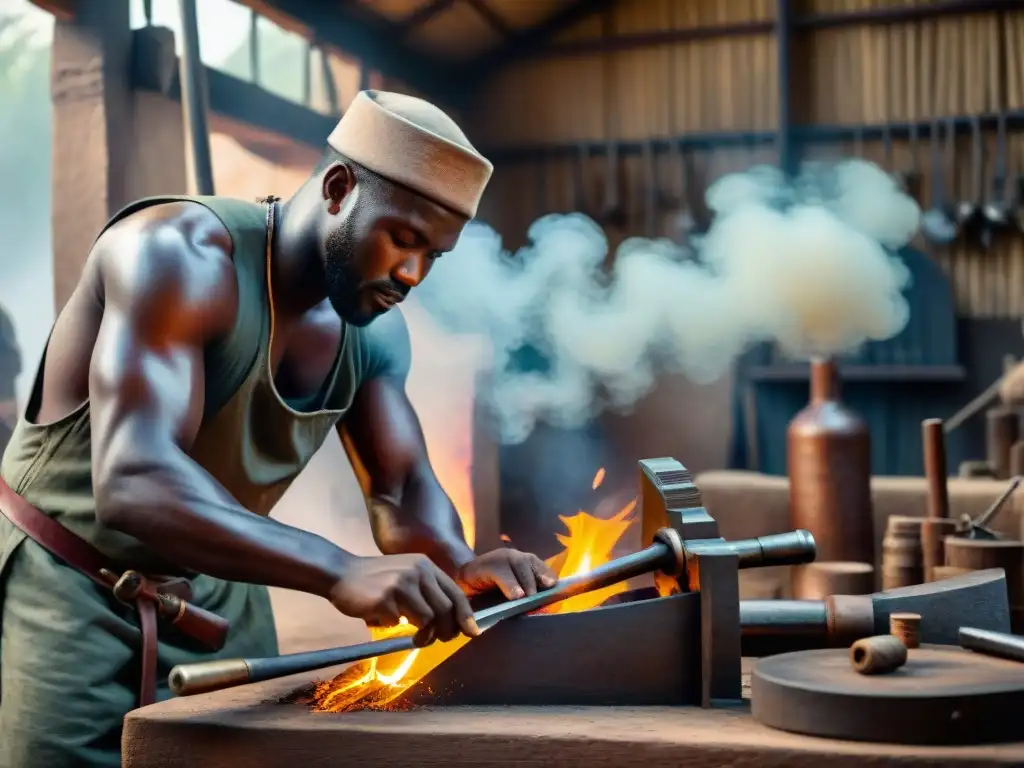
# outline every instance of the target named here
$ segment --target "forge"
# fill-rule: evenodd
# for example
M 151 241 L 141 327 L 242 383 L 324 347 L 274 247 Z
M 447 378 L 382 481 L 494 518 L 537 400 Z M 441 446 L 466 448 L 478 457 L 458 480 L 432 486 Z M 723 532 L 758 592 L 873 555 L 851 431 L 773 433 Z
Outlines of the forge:
M 499 622 L 474 641 L 460 640 L 359 663 L 169 700 L 131 713 L 124 722 L 124 765 L 130 768 L 205 768 L 337 765 L 338 758 L 380 766 L 511 766 L 544 762 L 556 766 L 727 765 L 765 763 L 781 766 L 856 765 L 1019 765 L 1024 743 L 955 748 L 844 742 L 785 733 L 758 723 L 752 718 L 746 681 L 754 656 L 848 645 L 852 640 L 886 631 L 891 611 L 913 611 L 922 615 L 922 642 L 955 644 L 960 623 L 1000 632 L 1009 629 L 1009 608 L 1003 571 L 979 571 L 942 582 L 869 595 L 831 597 L 824 601 L 739 600 L 737 576 L 741 567 L 806 562 L 814 541 L 798 533 L 734 542 L 722 540 L 685 468 L 670 458 L 640 461 L 638 508 L 645 546 L 666 526 L 677 532 L 682 543 L 686 568 L 677 580 L 658 579 L 654 585 L 617 584 L 574 596 L 541 612 Z M 606 526 L 600 547 L 589 546 L 590 564 L 571 543 L 552 561 L 562 575 L 608 558 L 618 536 Z M 635 509 L 631 505 L 603 524 L 626 529 Z M 565 542 L 583 534 L 572 529 Z

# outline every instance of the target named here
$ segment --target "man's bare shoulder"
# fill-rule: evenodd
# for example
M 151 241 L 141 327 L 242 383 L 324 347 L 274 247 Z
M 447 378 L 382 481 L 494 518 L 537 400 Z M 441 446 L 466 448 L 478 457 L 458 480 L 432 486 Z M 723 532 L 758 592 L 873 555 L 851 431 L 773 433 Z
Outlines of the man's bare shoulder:
M 226 227 L 214 213 L 199 203 L 184 201 L 156 205 L 140 210 L 112 226 L 99 238 L 91 256 L 105 307 L 117 306 L 121 311 L 162 323 L 174 317 L 186 327 L 199 322 L 205 331 L 215 334 L 230 328 L 237 312 L 238 292 L 232 257 L 232 239 Z

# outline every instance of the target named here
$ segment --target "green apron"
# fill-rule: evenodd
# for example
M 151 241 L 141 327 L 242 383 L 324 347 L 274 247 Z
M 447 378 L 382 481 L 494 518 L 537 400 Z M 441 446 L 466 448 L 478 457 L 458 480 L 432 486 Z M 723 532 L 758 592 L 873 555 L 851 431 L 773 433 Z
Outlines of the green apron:
M 120 765 L 120 734 L 124 715 L 136 705 L 140 676 L 140 633 L 135 612 L 83 575 L 60 562 L 0 514 L 0 768 L 53 768 Z M 241 305 L 233 332 L 205 350 L 207 410 L 190 455 L 251 512 L 266 516 L 350 405 L 367 366 L 360 330 L 347 325 L 334 368 L 312 410 L 301 410 L 283 401 L 272 385 L 268 355 L 272 330 L 268 275 L 267 206 L 211 196 L 193 199 L 217 214 L 231 235 Z M 160 558 L 141 543 L 97 523 L 92 493 L 89 403 L 85 403 L 66 417 L 45 426 L 19 420 L 0 466 L 0 473 L 13 490 L 116 561 L 145 572 L 159 568 Z M 193 581 L 194 603 L 227 619 L 231 626 L 225 647 L 215 655 L 166 624 L 159 627 L 159 696 L 167 698 L 166 676 L 173 665 L 220 657 L 276 655 L 277 641 L 268 590 L 262 586 L 233 583 L 198 575 Z M 109 225 L 147 206 L 186 198 L 153 198 L 136 202 L 113 218 Z M 27 414 L 37 412 L 43 365 L 42 361 Z

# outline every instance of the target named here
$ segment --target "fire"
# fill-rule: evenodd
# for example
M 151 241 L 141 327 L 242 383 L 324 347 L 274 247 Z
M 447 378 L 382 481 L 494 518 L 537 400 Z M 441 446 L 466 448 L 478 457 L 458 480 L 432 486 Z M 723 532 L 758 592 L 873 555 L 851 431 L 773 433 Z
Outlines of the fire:
M 605 470 L 603 467 L 598 469 L 597 473 L 596 473 L 592 482 L 592 489 L 597 490 L 603 482 L 605 478 Z
M 450 641 L 400 654 L 394 654 L 353 666 L 333 680 L 319 683 L 314 693 L 317 711 L 343 712 L 358 709 L 388 709 L 396 707 L 396 701 L 404 692 L 469 641 L 464 635 Z M 633 516 L 637 503 L 635 499 L 609 518 L 600 519 L 581 510 L 576 515 L 560 517 L 568 532 L 557 537 L 564 550 L 545 562 L 562 578 L 583 574 L 611 559 L 614 548 L 635 521 Z M 599 606 L 612 597 L 628 590 L 627 584 L 621 582 L 596 591 L 575 596 L 540 611 L 546 613 L 562 613 L 588 610 Z M 401 624 L 391 628 L 371 630 L 371 638 L 378 639 L 414 633 L 415 629 L 403 619 Z M 594 479 L 595 490 L 603 477 L 603 468 Z

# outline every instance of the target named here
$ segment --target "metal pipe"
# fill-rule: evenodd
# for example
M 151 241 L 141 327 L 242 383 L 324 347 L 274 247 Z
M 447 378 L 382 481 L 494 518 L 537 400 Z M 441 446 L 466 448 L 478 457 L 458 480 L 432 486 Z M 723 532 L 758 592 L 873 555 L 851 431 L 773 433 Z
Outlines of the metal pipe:
M 170 690 L 180 696 L 196 694 L 364 660 L 387 654 L 413 650 L 416 646 L 412 635 L 349 646 L 266 658 L 230 659 L 179 665 L 172 669 L 169 678 Z M 649 547 L 613 560 L 581 575 L 561 580 L 552 588 L 520 599 L 507 601 L 473 614 L 478 626 L 484 631 L 505 619 L 531 612 L 574 596 L 657 571 L 676 576 L 685 569 L 685 556 L 682 539 L 673 529 L 665 528 L 657 532 L 654 542 Z
M 179 62 L 180 83 L 182 94 L 181 100 L 187 137 L 189 137 L 192 177 L 196 195 L 214 195 L 214 186 L 207 117 L 207 97 L 204 65 L 201 58 L 196 10 L 196 0 L 180 0 L 183 47 L 183 52 Z
M 962 648 L 983 654 L 1020 662 L 1024 662 L 1024 637 L 1005 633 L 991 631 L 968 627 L 960 627 L 959 632 L 959 642 Z
M 745 600 L 740 602 L 740 620 L 743 636 L 758 636 L 762 635 L 774 637 L 792 635 L 825 637 L 828 633 L 828 610 L 826 601 L 816 600 Z
M 804 529 L 790 532 L 736 541 L 730 541 L 714 539 L 689 541 L 685 546 L 687 555 L 735 554 L 738 558 L 740 569 L 759 567 L 805 564 L 814 561 L 816 554 L 816 545 L 812 534 Z

